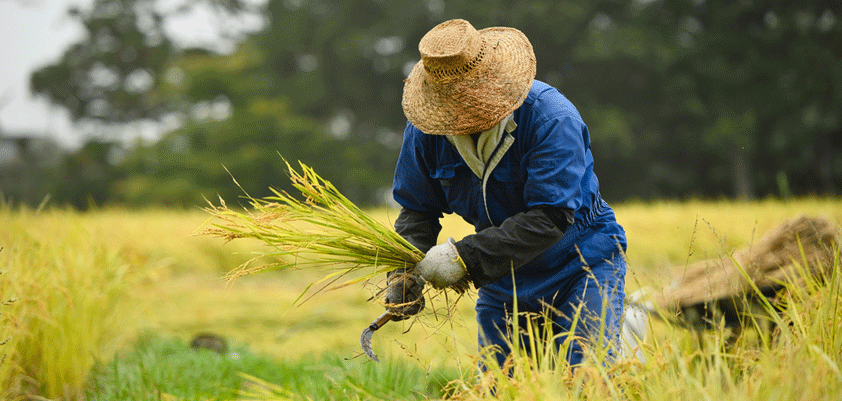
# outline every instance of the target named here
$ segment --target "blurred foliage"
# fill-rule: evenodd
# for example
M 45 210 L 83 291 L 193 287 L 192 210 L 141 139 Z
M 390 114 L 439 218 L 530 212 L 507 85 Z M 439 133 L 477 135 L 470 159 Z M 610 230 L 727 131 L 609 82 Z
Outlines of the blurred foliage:
M 69 15 L 80 22 L 88 34 L 82 42 L 70 46 L 57 63 L 43 68 L 33 73 L 31 79 L 31 88 L 34 93 L 44 95 L 57 104 L 67 109 L 74 120 L 89 118 L 110 122 L 123 123 L 146 118 L 156 118 L 167 109 L 166 99 L 155 88 L 156 80 L 163 75 L 167 62 L 174 53 L 173 43 L 163 32 L 163 17 L 153 9 L 153 2 L 130 0 L 98 0 L 90 12 L 74 8 L 69 11 Z
M 391 181 L 405 120 L 400 105 L 403 77 L 418 59 L 417 42 L 433 25 L 451 18 L 467 18 L 475 27 L 510 26 L 519 28 L 531 39 L 538 61 L 538 78 L 557 87 L 578 106 L 590 129 L 603 195 L 610 200 L 702 197 L 745 198 L 818 194 L 836 195 L 842 192 L 842 47 L 842 3 L 816 0 L 732 2 L 668 0 L 641 0 L 476 2 L 464 1 L 292 0 L 261 2 L 234 0 L 185 0 L 173 11 L 159 10 L 151 0 L 96 0 L 93 8 L 70 12 L 87 29 L 88 37 L 68 49 L 58 61 L 32 74 L 32 90 L 69 110 L 75 119 L 106 125 L 151 120 L 171 128 L 156 144 L 139 144 L 102 159 L 91 146 L 68 158 L 51 193 L 55 202 L 83 205 L 112 203 L 190 206 L 219 194 L 228 199 L 241 194 L 231 176 L 253 197 L 265 194 L 269 186 L 286 186 L 278 154 L 307 163 L 354 201 L 364 204 L 380 203 Z M 180 48 L 164 29 L 169 18 L 201 4 L 218 11 L 222 22 L 243 13 L 258 13 L 265 23 L 228 52 Z

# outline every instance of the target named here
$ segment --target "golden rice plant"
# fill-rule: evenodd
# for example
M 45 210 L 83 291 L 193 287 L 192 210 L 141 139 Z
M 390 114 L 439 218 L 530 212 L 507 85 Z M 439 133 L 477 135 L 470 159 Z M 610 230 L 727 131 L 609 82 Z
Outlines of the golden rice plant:
M 129 294 L 134 285 L 142 278 L 142 270 L 128 264 L 116 246 L 91 232 L 80 215 L 69 212 L 49 210 L 40 213 L 18 212 L 0 208 L 0 223 L 4 228 L 0 233 L 0 302 L 0 390 L 0 399 L 80 399 L 84 393 L 84 385 L 93 366 L 111 355 L 120 331 L 133 316 Z
M 364 281 L 393 270 L 413 267 L 425 255 L 386 225 L 372 218 L 339 192 L 335 186 L 321 177 L 311 168 L 300 162 L 301 173 L 285 161 L 293 187 L 301 193 L 303 199 L 299 199 L 284 191 L 270 189 L 274 195 L 259 199 L 246 195 L 250 208 L 242 211 L 233 210 L 220 198 L 220 205 L 207 207 L 206 211 L 212 215 L 212 222 L 199 235 L 212 235 L 228 241 L 245 238 L 257 240 L 268 246 L 265 251 L 257 252 L 256 256 L 230 271 L 225 277 L 230 280 L 268 270 L 303 269 L 328 272 L 323 277 L 307 287 L 305 293 L 316 284 L 325 283 L 317 292 L 329 288 L 337 288 Z
M 517 327 L 518 319 L 513 319 L 514 329 L 525 333 L 533 353 L 527 353 L 518 347 L 519 336 L 513 336 L 510 344 L 515 351 L 502 367 L 486 349 L 479 355 L 488 368 L 478 374 L 450 382 L 449 388 L 452 400 L 656 400 L 808 400 L 840 399 L 842 392 L 842 267 L 839 249 L 835 247 L 832 261 L 811 261 L 803 254 L 795 272 L 801 279 L 786 282 L 776 301 L 778 307 L 766 302 L 765 307 L 777 324 L 768 341 L 758 341 L 749 331 L 734 341 L 725 327 L 718 327 L 708 331 L 696 332 L 672 322 L 650 322 L 648 337 L 642 345 L 643 361 L 628 356 L 609 361 L 599 350 L 587 353 L 586 363 L 573 371 L 563 362 L 567 344 L 555 347 L 556 337 L 540 337 L 536 340 L 530 327 Z M 747 327 L 759 327 L 768 316 L 748 316 Z M 821 277 L 813 275 L 811 269 L 829 272 Z M 810 267 L 809 263 L 827 263 L 831 265 Z M 569 339 L 572 331 L 561 335 Z M 760 293 L 756 287 L 751 290 Z

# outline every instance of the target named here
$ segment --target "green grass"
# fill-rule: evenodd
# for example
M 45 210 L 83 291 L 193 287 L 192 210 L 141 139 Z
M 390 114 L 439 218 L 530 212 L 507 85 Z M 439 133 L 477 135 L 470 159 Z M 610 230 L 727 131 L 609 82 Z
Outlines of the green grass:
M 88 385 L 87 399 L 106 401 L 127 400 L 136 401 L 169 399 L 197 401 L 204 400 L 233 400 L 251 396 L 263 399 L 322 400 L 373 399 L 391 400 L 395 399 L 412 400 L 438 398 L 447 381 L 434 372 L 429 374 L 417 366 L 396 360 L 378 364 L 358 360 L 346 360 L 329 354 L 293 361 L 280 360 L 257 354 L 242 346 L 235 346 L 224 354 L 189 347 L 185 341 L 145 334 L 128 352 L 118 354 L 111 362 L 97 367 Z

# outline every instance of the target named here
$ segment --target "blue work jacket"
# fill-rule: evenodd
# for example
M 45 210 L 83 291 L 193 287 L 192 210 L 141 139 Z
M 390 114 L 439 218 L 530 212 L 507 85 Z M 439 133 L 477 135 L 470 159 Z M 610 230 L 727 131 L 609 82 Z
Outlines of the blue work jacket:
M 589 133 L 577 109 L 561 92 L 545 83 L 535 80 L 523 104 L 512 114 L 517 128 L 506 134 L 493 155 L 500 160 L 490 172 L 483 188 L 483 180 L 474 173 L 463 160 L 456 149 L 444 136 L 424 134 L 409 122 L 406 127 L 393 184 L 393 198 L 404 208 L 432 215 L 443 213 L 455 213 L 474 226 L 477 232 L 492 226 L 498 226 L 507 218 L 537 207 L 553 207 L 575 211 L 575 224 L 582 228 L 589 226 L 607 205 L 600 197 L 597 177 L 594 173 Z M 533 267 L 551 267 L 570 259 L 566 254 L 572 251 L 569 244 L 562 246 L 565 241 L 559 241 L 520 268 L 531 271 Z M 626 245 L 622 227 L 611 221 L 596 228 L 604 231 Z

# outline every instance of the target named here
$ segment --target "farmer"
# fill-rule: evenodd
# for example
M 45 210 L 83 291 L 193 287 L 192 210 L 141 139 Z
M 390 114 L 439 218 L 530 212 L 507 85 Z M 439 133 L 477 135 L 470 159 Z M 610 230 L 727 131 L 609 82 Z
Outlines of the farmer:
M 499 27 L 476 30 L 468 21 L 456 19 L 444 22 L 430 30 L 419 42 L 421 58 L 405 81 L 402 104 L 407 121 L 393 184 L 393 197 L 402 207 L 394 225 L 398 233 L 427 255 L 407 274 L 390 275 L 385 299 L 393 312 L 405 318 L 423 309 L 422 289 L 425 282 L 437 288 L 450 287 L 462 291 L 471 283 L 479 290 L 476 306 L 480 346 L 497 345 L 500 366 L 508 354 L 515 287 L 519 312 L 547 313 L 554 321 L 555 334 L 570 332 L 572 318 L 580 316 L 567 358 L 573 367 L 583 360 L 583 346 L 597 342 L 614 344 L 618 341 L 624 298 L 626 237 L 613 212 L 600 195 L 587 127 L 573 104 L 555 88 L 536 79 L 536 61 L 530 41 L 518 29 Z M 442 213 L 456 213 L 476 228 L 477 233 L 436 245 Z M 558 335 L 559 345 L 566 339 Z

